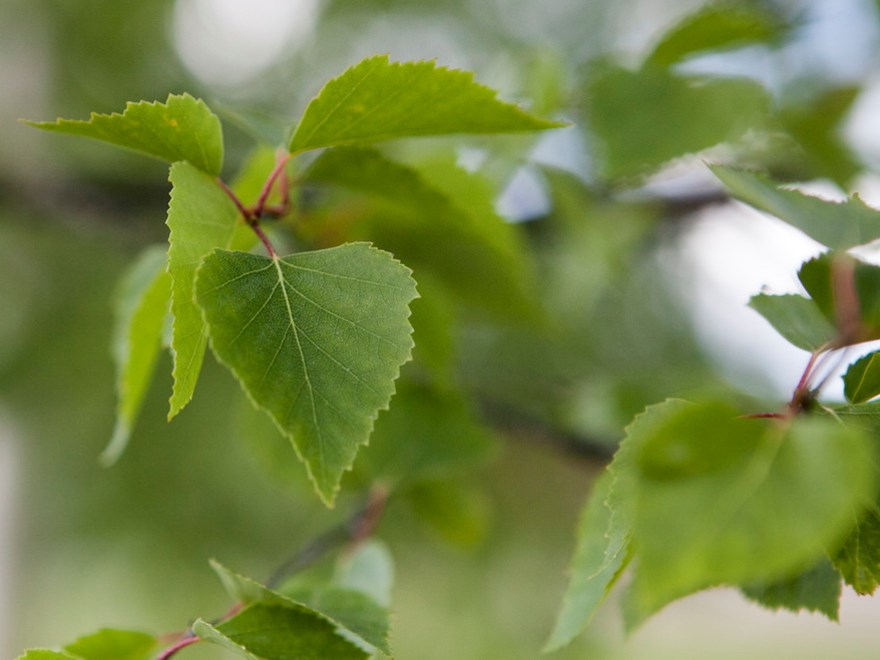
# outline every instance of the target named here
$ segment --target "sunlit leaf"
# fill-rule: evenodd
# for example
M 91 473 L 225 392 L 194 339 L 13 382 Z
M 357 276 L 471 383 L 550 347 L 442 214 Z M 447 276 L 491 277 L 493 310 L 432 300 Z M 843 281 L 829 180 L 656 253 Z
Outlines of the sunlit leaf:
M 342 473 L 350 467 L 360 445 L 366 444 L 379 411 L 388 405 L 401 364 L 409 359 L 412 346 L 408 303 L 417 296 L 409 271 L 389 254 L 359 242 L 334 248 L 277 258 L 216 250 L 203 261 L 196 288 L 199 306 L 203 309 L 215 355 L 233 371 L 256 406 L 268 412 L 281 431 L 291 439 L 323 501 L 332 505 Z
M 104 114 L 92 113 L 88 120 L 59 119 L 54 122 L 26 122 L 31 125 L 44 130 L 88 137 L 100 140 L 156 157 L 169 162 L 187 161 L 197 168 L 212 175 L 219 175 L 223 162 L 223 139 L 220 121 L 201 100 L 187 94 L 179 95 L 169 95 L 165 103 L 149 102 L 128 103 L 123 113 Z
M 558 127 L 562 124 L 533 116 L 515 105 L 498 100 L 494 91 L 475 82 L 471 73 L 440 67 L 431 61 L 391 63 L 387 55 L 377 55 L 364 60 L 329 82 L 309 104 L 289 145 L 290 152 L 296 152 L 336 145 L 364 143 L 403 137 L 469 133 L 497 133 L 529 131 Z

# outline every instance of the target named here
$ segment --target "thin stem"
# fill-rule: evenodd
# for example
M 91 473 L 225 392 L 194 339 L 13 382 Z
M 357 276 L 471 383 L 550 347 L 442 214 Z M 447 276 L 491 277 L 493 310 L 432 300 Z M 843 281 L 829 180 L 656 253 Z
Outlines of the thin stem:
M 285 154 L 279 161 L 267 179 L 262 190 L 255 206 L 253 212 L 257 218 L 261 217 L 276 180 L 284 174 L 286 165 L 291 158 L 293 154 Z M 282 200 L 286 199 L 286 190 L 287 186 L 285 185 L 282 191 Z M 282 178 L 282 181 L 286 182 L 286 178 Z
M 229 186 L 219 177 L 217 177 L 216 181 L 221 188 L 233 202 L 245 221 L 249 223 L 253 217 L 252 211 L 246 208 Z
M 277 253 L 256 219 L 248 220 L 249 225 L 261 241 L 272 259 L 277 259 Z
M 190 631 L 188 631 L 184 637 L 172 645 L 162 651 L 156 658 L 156 660 L 167 660 L 169 659 L 182 649 L 195 644 L 201 641 L 201 639 Z
M 243 204 L 227 184 L 217 176 L 216 181 L 221 188 L 233 202 L 244 220 L 252 229 L 265 247 L 269 255 L 273 259 L 277 257 L 277 253 L 266 235 L 259 224 L 259 220 L 260 214 L 253 210 L 247 208 Z

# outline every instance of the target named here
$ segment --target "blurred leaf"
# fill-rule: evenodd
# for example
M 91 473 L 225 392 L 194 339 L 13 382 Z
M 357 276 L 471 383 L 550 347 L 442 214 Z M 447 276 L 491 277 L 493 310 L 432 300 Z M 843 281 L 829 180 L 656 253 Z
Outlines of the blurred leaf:
M 836 249 L 845 249 L 868 243 L 880 237 L 880 212 L 866 205 L 856 194 L 846 202 L 832 202 L 781 187 L 762 175 L 724 166 L 716 165 L 711 167 L 713 172 L 737 198 L 792 225 L 823 245 Z
M 804 610 L 811 612 L 820 612 L 833 621 L 838 621 L 841 591 L 841 575 L 824 556 L 817 565 L 798 575 L 767 584 L 742 587 L 742 593 L 750 599 L 772 610 L 784 609 L 796 612 Z
M 188 94 L 178 95 L 169 95 L 165 103 L 149 102 L 128 103 L 123 113 L 103 114 L 91 113 L 89 120 L 75 120 L 59 119 L 54 122 L 25 122 L 30 125 L 44 130 L 94 138 L 149 155 L 171 162 L 187 161 L 195 167 L 211 175 L 219 175 L 223 162 L 223 139 L 220 121 L 200 99 L 196 99 Z
M 388 484 L 395 490 L 405 489 L 422 481 L 448 478 L 458 476 L 486 462 L 497 450 L 497 440 L 491 432 L 480 424 L 460 395 L 402 386 L 390 408 L 379 415 L 369 447 L 360 454 L 355 471 L 367 482 L 380 481 Z
M 844 582 L 853 588 L 860 595 L 872 595 L 880 583 L 880 512 L 875 504 L 871 504 L 856 520 L 855 524 L 839 550 L 832 558 L 834 565 L 843 576 Z M 880 420 L 875 409 L 874 423 Z
M 429 183 L 417 170 L 387 159 L 375 150 L 359 148 L 340 148 L 325 151 L 304 174 L 304 182 L 335 185 L 366 195 L 373 207 L 361 221 L 351 228 L 349 238 L 374 241 L 414 268 L 417 280 L 422 269 L 445 285 L 452 296 L 462 298 L 494 313 L 506 316 L 535 314 L 528 258 L 512 226 L 503 222 L 495 213 L 492 190 L 478 176 L 438 164 L 430 168 L 433 180 Z
M 774 295 L 759 294 L 750 298 L 749 305 L 759 313 L 791 344 L 809 352 L 814 352 L 835 338 L 837 333 L 834 327 L 825 317 L 813 301 L 797 294 Z
M 232 202 L 212 178 L 187 163 L 175 163 L 171 169 L 169 179 L 172 186 L 167 222 L 170 231 L 168 257 L 168 267 L 172 281 L 172 299 L 173 327 L 172 350 L 174 358 L 174 386 L 170 402 L 169 419 L 175 416 L 191 400 L 201 368 L 207 343 L 207 332 L 201 310 L 197 307 L 194 297 L 196 271 L 204 257 L 213 249 L 219 247 L 228 248 L 235 235 L 236 227 L 241 221 L 238 210 Z
M 368 654 L 350 642 L 337 635 L 332 624 L 309 611 L 274 605 L 256 604 L 247 607 L 229 620 L 214 626 L 200 619 L 191 628 L 202 639 L 219 645 L 249 660 L 289 660 L 293 658 L 315 659 L 326 658 L 351 659 L 356 660 L 368 658 Z
M 844 393 L 848 401 L 855 404 L 862 403 L 880 395 L 880 351 L 874 351 L 851 364 L 843 377 L 844 385 Z
M 766 43 L 781 36 L 784 26 L 777 15 L 758 3 L 723 1 L 706 4 L 694 13 L 687 16 L 672 28 L 666 32 L 647 59 L 650 64 L 668 66 L 695 54 L 735 48 L 756 43 Z
M 196 285 L 198 304 L 203 310 L 215 355 L 234 372 L 255 405 L 268 412 L 280 429 L 292 440 L 323 502 L 332 506 L 343 471 L 349 469 L 360 445 L 367 443 L 378 411 L 387 407 L 401 365 L 411 357 L 409 302 L 417 296 L 409 270 L 388 254 L 365 244 L 355 243 L 329 249 L 274 258 L 216 250 L 203 260 Z
M 160 351 L 162 334 L 170 308 L 171 280 L 166 268 L 167 258 L 164 246 L 153 246 L 142 253 L 123 278 L 117 295 L 115 336 L 113 344 L 117 373 L 117 385 L 118 399 L 113 437 L 101 456 L 102 463 L 112 464 L 124 451 L 148 390 Z
M 443 481 L 423 481 L 407 492 L 407 499 L 418 519 L 444 541 L 454 546 L 467 549 L 476 547 L 485 539 L 488 529 L 490 510 L 483 492 L 474 488 L 469 488 L 457 481 L 447 480 Z
M 83 659 L 65 653 L 47 649 L 32 649 L 27 651 L 22 655 L 18 656 L 15 660 L 81 660 Z
M 758 128 L 763 124 L 769 105 L 768 93 L 758 84 L 747 79 L 721 78 L 701 79 L 678 76 L 658 67 L 648 67 L 636 72 L 608 66 L 595 67 L 586 87 L 589 128 L 598 140 L 597 151 L 603 163 L 603 173 L 609 180 L 646 173 L 673 159 L 709 148 L 720 143 L 737 140 L 750 129 Z
M 229 124 L 236 126 L 259 144 L 273 149 L 282 145 L 287 141 L 289 133 L 288 121 L 277 115 L 265 112 L 249 107 L 227 105 L 212 99 L 211 103 L 216 112 Z
M 329 82 L 309 104 L 288 147 L 294 153 L 322 147 L 379 141 L 403 137 L 468 133 L 498 133 L 540 130 L 565 125 L 531 115 L 515 105 L 498 100 L 494 91 L 475 82 L 471 73 L 436 66 L 432 61 L 391 63 L 387 55 L 377 55 L 364 60 Z
M 390 552 L 385 544 L 373 538 L 359 545 L 355 551 L 341 557 L 336 568 L 333 580 L 339 587 L 360 592 L 368 596 L 381 606 L 386 608 L 390 607 L 394 576 L 394 562 Z
M 18 660 L 150 660 L 158 645 L 157 639 L 151 635 L 139 632 L 110 629 L 102 629 L 94 633 L 84 636 L 65 646 L 62 651 L 56 651 L 40 649 L 33 649 L 20 656 Z
M 609 499 L 613 482 L 613 473 L 607 472 L 598 477 L 588 501 L 583 510 L 577 529 L 577 547 L 569 568 L 569 582 L 555 626 L 544 648 L 544 652 L 555 651 L 565 646 L 582 633 L 608 595 L 627 563 L 626 553 L 621 548 L 608 552 L 618 535 L 609 533 L 612 520 Z
M 824 418 L 794 419 L 784 428 L 774 421 L 737 418 L 737 412 L 726 404 L 668 401 L 652 424 L 643 428 L 636 442 L 635 473 L 632 483 L 633 537 L 639 564 L 633 587 L 636 610 L 651 612 L 676 598 L 716 584 L 745 584 L 773 581 L 810 566 L 822 556 L 826 548 L 840 543 L 852 520 L 853 513 L 872 498 L 878 484 L 871 445 L 861 431 Z

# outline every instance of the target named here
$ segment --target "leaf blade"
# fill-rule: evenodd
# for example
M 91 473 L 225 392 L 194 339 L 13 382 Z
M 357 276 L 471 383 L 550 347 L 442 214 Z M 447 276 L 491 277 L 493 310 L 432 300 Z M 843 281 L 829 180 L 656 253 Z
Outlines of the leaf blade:
M 880 394 L 880 351 L 874 351 L 851 364 L 843 376 L 845 396 L 850 403 L 856 404 L 866 402 Z
M 750 298 L 749 305 L 769 322 L 778 333 L 793 345 L 806 351 L 813 352 L 834 339 L 837 333 L 835 329 L 812 300 L 796 294 L 773 295 L 759 294 Z

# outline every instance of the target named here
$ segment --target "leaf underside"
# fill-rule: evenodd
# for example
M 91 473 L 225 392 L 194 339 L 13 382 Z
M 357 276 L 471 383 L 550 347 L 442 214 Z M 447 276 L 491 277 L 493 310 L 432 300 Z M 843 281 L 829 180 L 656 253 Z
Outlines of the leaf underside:
M 412 345 L 408 303 L 418 295 L 409 270 L 387 253 L 363 243 L 352 243 L 333 248 L 273 259 L 245 253 L 216 250 L 204 260 L 196 283 L 197 297 L 209 329 L 213 349 L 219 360 L 231 368 L 256 406 L 268 412 L 281 431 L 291 439 L 323 501 L 331 506 L 343 472 L 350 468 L 359 446 L 367 442 L 378 412 L 388 406 L 401 365 L 410 358 Z
M 387 55 L 378 55 L 365 59 L 325 85 L 317 97 L 310 102 L 289 144 L 290 151 L 294 153 L 329 146 L 372 142 L 404 137 L 472 133 L 501 133 L 540 130 L 564 125 L 533 116 L 515 105 L 500 101 L 493 90 L 475 82 L 471 73 L 437 66 L 433 61 L 391 63 Z

